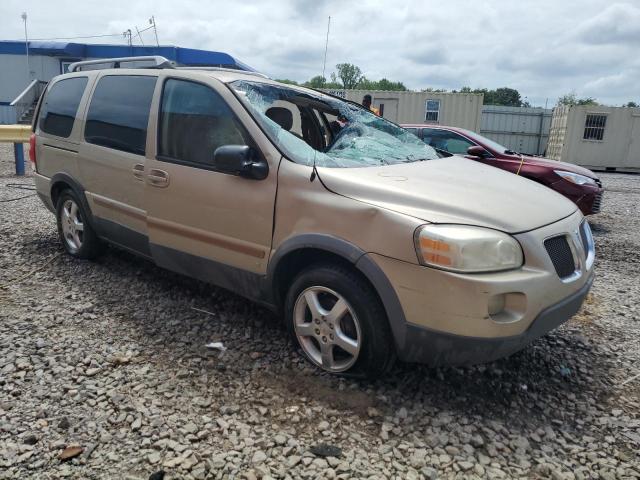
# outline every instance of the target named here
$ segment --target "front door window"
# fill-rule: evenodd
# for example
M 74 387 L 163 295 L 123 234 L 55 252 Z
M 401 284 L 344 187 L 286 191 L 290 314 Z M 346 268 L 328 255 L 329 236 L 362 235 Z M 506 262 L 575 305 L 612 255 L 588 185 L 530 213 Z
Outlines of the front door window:
M 214 151 L 219 147 L 225 145 L 250 145 L 249 136 L 222 97 L 208 86 L 190 81 L 168 79 L 164 86 L 159 123 L 159 157 L 166 160 L 206 168 L 213 168 Z
M 446 130 L 425 128 L 423 131 L 423 138 L 424 142 L 433 147 L 454 154 L 466 154 L 468 148 L 476 144 L 456 133 Z

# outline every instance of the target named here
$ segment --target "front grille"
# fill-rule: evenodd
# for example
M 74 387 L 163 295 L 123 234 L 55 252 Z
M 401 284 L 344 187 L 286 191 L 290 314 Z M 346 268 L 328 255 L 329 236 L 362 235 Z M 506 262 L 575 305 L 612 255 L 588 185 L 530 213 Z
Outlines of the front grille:
M 600 212 L 602 203 L 603 196 L 603 192 L 601 192 L 596 195 L 592 207 L 592 213 L 595 214 Z
M 576 267 L 574 257 L 566 236 L 562 235 L 545 240 L 544 245 L 551 259 L 558 276 L 563 279 L 571 276 L 576 271 Z

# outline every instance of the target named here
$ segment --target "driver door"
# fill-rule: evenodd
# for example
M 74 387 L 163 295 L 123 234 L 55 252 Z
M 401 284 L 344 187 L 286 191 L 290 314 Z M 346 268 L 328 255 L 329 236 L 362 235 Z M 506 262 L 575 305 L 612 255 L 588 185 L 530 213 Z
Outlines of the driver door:
M 253 296 L 251 281 L 265 274 L 271 246 L 279 153 L 261 136 L 261 146 L 254 139 L 261 133 L 230 91 L 213 79 L 211 85 L 184 78 L 172 78 L 167 74 L 162 78 L 161 95 L 155 98 L 157 140 L 152 145 L 158 150 L 147 162 L 145 173 L 145 202 L 147 211 L 150 248 L 157 265 Z M 264 180 L 255 180 L 216 171 L 213 161 L 214 151 L 222 145 L 248 145 L 257 150 L 269 164 L 269 173 Z M 229 104 L 236 106 L 235 112 Z

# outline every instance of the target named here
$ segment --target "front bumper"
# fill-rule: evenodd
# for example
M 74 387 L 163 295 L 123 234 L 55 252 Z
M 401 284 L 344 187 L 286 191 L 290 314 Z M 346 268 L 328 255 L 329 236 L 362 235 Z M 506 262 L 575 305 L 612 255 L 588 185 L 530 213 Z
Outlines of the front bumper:
M 597 191 L 588 193 L 575 200 L 576 205 L 578 206 L 584 215 L 590 215 L 599 213 L 601 211 L 604 189 L 601 188 Z
M 584 215 L 589 215 L 596 214 L 600 212 L 604 191 L 600 183 L 598 186 L 586 185 L 576 185 L 564 180 L 561 180 L 550 185 L 550 188 L 565 196 L 575 203 Z
M 561 325 L 573 316 L 580 308 L 585 297 L 591 288 L 594 276 L 592 274 L 585 284 L 576 292 L 572 295 L 542 311 L 530 325 L 528 329 L 519 335 L 499 338 L 488 338 L 454 335 L 429 329 L 421 326 L 411 324 L 407 324 L 407 332 L 401 358 L 406 361 L 424 363 L 434 366 L 443 365 L 467 365 L 490 362 L 512 354 L 522 349 L 529 343 Z
M 593 280 L 593 254 L 580 247 L 583 243 L 580 234 L 583 215 L 577 211 L 571 216 L 549 225 L 514 235 L 523 248 L 525 263 L 521 268 L 502 272 L 467 274 L 449 272 L 402 261 L 375 254 L 367 254 L 390 282 L 400 306 L 400 313 L 387 310 L 398 355 L 403 360 L 440 364 L 447 363 L 460 364 L 490 361 L 518 350 L 529 342 L 567 320 L 577 311 Z M 565 238 L 572 251 L 576 265 L 574 273 L 562 277 L 557 273 L 551 256 L 544 246 L 545 240 L 561 236 Z

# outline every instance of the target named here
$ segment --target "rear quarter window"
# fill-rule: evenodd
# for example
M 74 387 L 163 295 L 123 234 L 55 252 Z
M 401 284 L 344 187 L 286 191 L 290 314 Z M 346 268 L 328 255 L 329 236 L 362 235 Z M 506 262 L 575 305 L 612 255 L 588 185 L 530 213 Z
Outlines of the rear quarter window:
M 155 76 L 113 75 L 102 77 L 97 84 L 92 97 L 87 115 L 85 130 L 85 140 L 90 143 L 144 156 L 150 107 L 157 79 Z
M 59 137 L 68 138 L 71 134 L 79 105 L 88 81 L 88 77 L 77 77 L 61 80 L 53 84 L 45 96 L 41 109 L 39 119 L 39 127 L 42 132 Z

